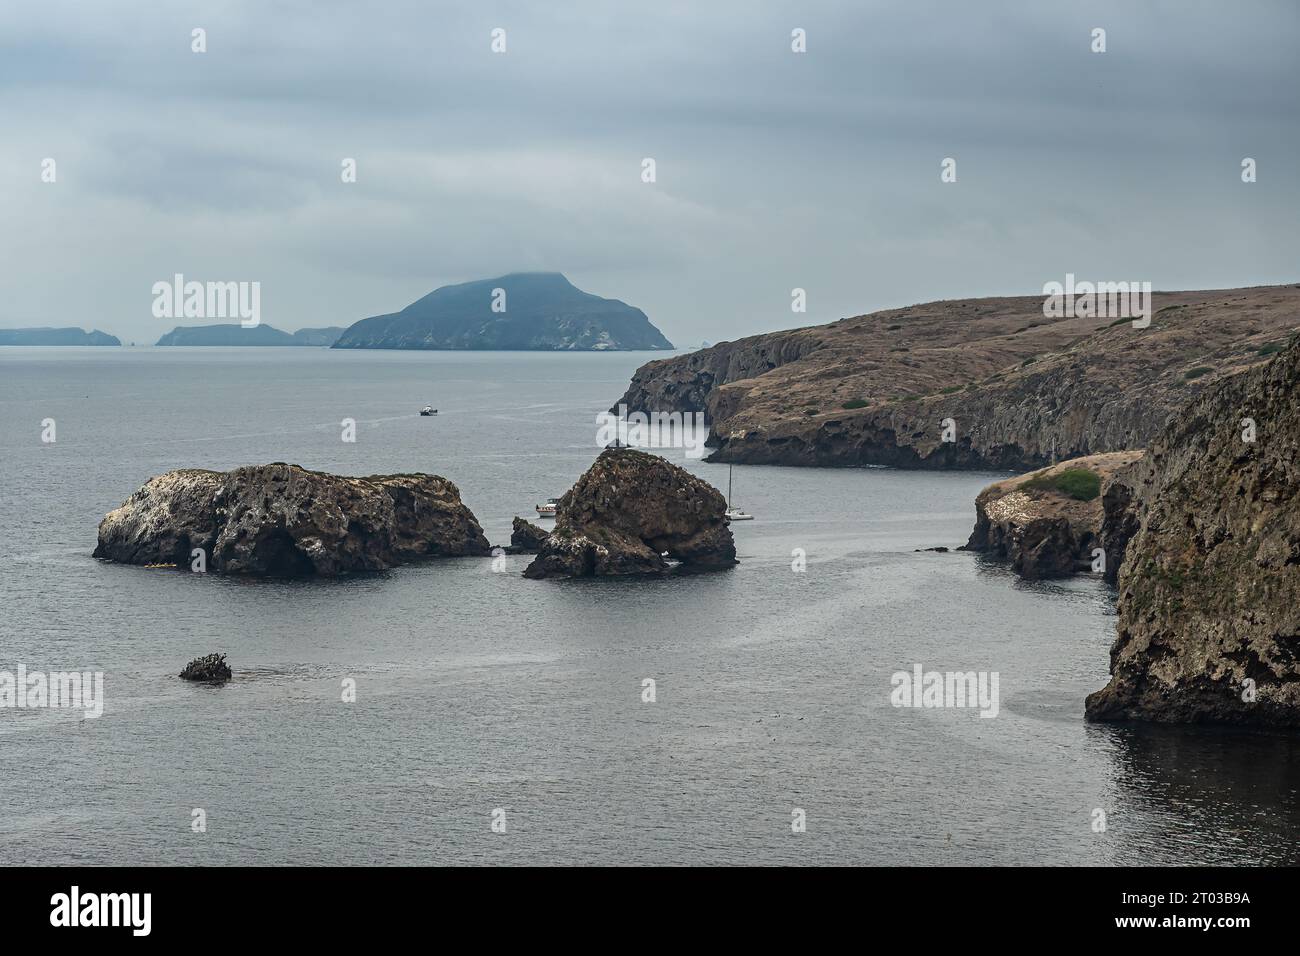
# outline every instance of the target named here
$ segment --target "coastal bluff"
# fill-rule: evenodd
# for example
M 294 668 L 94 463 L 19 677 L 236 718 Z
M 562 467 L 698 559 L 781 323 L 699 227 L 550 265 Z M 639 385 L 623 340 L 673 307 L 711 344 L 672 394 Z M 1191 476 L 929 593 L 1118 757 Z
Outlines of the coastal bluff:
M 946 300 L 874 312 L 826 324 L 750 336 L 642 365 L 611 410 L 703 413 L 710 424 L 711 462 L 823 467 L 887 466 L 916 469 L 1035 470 L 1069 458 L 1146 447 L 1180 408 L 1234 374 L 1262 364 L 1285 347 L 1300 321 L 1300 284 L 1222 290 L 1154 292 L 1148 328 L 1108 315 L 1046 317 L 1043 296 Z
M 1183 409 L 1149 447 L 1143 460 L 1115 489 L 1129 510 L 1117 509 L 1114 519 L 1130 532 L 1119 574 L 1117 637 L 1111 651 L 1111 681 L 1086 699 L 1086 717 L 1095 721 L 1131 720 L 1300 726 L 1300 443 L 1300 349 L 1297 343 L 1266 364 L 1225 380 Z
M 984 489 L 976 499 L 976 524 L 963 550 L 985 553 L 1008 561 L 1015 572 L 1027 580 L 1065 577 L 1095 567 L 1105 575 L 1122 557 L 1122 549 L 1113 555 L 1104 538 L 1106 496 L 1116 478 L 1142 458 L 1142 451 L 1121 451 L 1073 459 L 1045 469 L 996 482 Z M 1101 562 L 1093 552 L 1100 549 Z

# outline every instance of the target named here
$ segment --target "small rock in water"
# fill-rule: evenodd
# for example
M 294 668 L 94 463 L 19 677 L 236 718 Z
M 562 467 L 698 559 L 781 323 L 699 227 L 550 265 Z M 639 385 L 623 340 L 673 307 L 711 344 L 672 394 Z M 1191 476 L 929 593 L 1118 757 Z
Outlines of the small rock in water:
M 549 532 L 517 516 L 513 520 L 510 546 L 505 549 L 507 553 L 516 554 L 535 554 L 542 548 L 549 536 Z
M 211 654 L 206 656 L 192 660 L 179 675 L 182 679 L 199 682 L 220 683 L 231 679 L 232 673 L 224 654 Z

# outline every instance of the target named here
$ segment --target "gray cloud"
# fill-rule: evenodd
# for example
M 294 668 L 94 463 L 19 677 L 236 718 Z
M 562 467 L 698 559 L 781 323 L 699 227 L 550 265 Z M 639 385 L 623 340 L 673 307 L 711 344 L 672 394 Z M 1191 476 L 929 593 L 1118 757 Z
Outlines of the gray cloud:
M 1163 288 L 1243 285 L 1296 279 L 1299 9 L 1292 3 L 1000 3 L 630 3 L 500 4 L 262 2 L 93 5 L 47 0 L 0 10 L 0 206 L 6 213 L 0 236 L 0 324 L 81 323 L 149 343 L 174 323 L 150 315 L 150 285 L 179 271 L 192 278 L 261 280 L 265 321 L 286 328 L 347 322 L 401 307 L 437 285 L 519 269 L 560 269 L 583 288 L 637 304 L 678 344 L 697 343 L 947 296 L 1034 292 L 1062 274 L 1148 279 Z M 809 314 L 790 314 L 790 288 L 808 289 Z M 338 181 L 343 156 L 359 160 L 358 184 Z M 1241 157 L 1259 161 L 1259 183 L 1240 183 Z M 958 159 L 958 183 L 938 182 L 942 157 Z M 490 53 L 489 30 L 506 28 L 510 52 Z M 1108 53 L 1088 51 L 1092 27 L 1108 29 Z M 208 53 L 189 52 L 191 27 L 208 30 Z M 791 28 L 808 30 L 808 54 L 789 52 Z M 658 183 L 639 182 L 641 157 L 657 159 Z M 57 159 L 59 183 L 40 183 L 40 160 Z

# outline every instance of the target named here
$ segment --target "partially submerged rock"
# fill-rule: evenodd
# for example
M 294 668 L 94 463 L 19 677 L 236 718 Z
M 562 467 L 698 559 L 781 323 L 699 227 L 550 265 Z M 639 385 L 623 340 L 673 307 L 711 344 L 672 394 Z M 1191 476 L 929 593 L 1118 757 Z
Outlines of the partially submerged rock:
M 306 470 L 297 466 L 279 463 L 218 472 L 192 469 L 173 471 L 152 479 L 100 523 L 95 557 L 125 564 L 191 566 L 196 548 L 208 572 L 284 577 L 331 576 L 360 571 L 377 571 L 434 556 L 487 555 L 490 548 L 481 528 L 453 483 L 435 475 L 414 474 L 349 478 Z
M 1300 726 L 1300 433 L 1300 347 L 1292 346 L 1266 366 L 1233 376 L 1177 414 L 1153 444 L 1129 488 L 1136 499 L 1136 527 L 1120 569 L 1117 638 L 1111 652 L 1111 682 L 1086 700 L 1086 716 L 1092 720 L 1143 720 Z
M 198 682 L 215 683 L 220 683 L 230 680 L 232 676 L 232 671 L 226 661 L 226 655 L 217 653 L 192 660 L 179 675 L 181 679 Z
M 537 553 L 542 547 L 549 536 L 550 532 L 517 516 L 513 519 L 510 546 L 506 549 L 508 553 L 517 554 L 524 554 Z
M 635 449 L 613 448 L 603 451 L 589 471 L 560 499 L 554 531 L 548 536 L 537 557 L 523 573 L 529 578 L 598 576 L 658 573 L 669 570 L 669 559 L 677 561 L 681 570 L 715 570 L 736 564 L 734 541 L 725 517 L 726 503 L 722 494 L 706 482 L 662 458 Z
M 1143 456 L 1141 451 L 1124 451 L 1082 457 L 992 484 L 976 498 L 977 522 L 965 549 L 993 554 L 1009 561 L 1016 572 L 1028 580 L 1065 577 L 1093 567 L 1093 551 L 1100 547 L 1106 555 L 1105 570 L 1117 563 L 1102 545 L 1103 501 L 1115 478 Z

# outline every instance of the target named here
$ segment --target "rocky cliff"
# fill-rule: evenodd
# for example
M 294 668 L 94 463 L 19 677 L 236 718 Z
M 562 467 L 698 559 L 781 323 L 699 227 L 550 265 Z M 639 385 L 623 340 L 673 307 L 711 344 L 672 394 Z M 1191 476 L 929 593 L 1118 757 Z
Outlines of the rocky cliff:
M 913 468 L 983 468 L 1028 471 L 1068 458 L 1146 446 L 1175 410 L 1231 375 L 1264 362 L 1284 345 L 1300 321 L 1300 284 L 1221 291 L 1155 293 L 1151 326 L 1139 329 L 1123 318 L 1045 318 L 1042 296 L 936 302 L 845 319 L 831 324 L 754 336 L 641 366 L 620 402 L 631 411 L 700 411 L 710 419 L 713 461 L 821 466 L 888 465 Z
M 1111 682 L 1086 700 L 1086 715 L 1093 720 L 1142 719 L 1300 726 L 1300 347 L 1296 345 L 1262 367 L 1220 382 L 1173 417 L 1120 491 L 1131 500 L 1127 509 L 1116 505 L 1112 523 L 1133 530 L 1120 568 L 1117 637 L 1111 653 Z
M 122 563 L 192 567 L 192 550 L 201 549 L 208 572 L 284 577 L 331 576 L 360 571 L 377 571 L 433 556 L 487 555 L 490 547 L 476 518 L 461 501 L 457 487 L 440 476 L 417 474 L 346 478 L 279 463 L 220 472 L 193 469 L 172 471 L 152 479 L 101 521 L 94 557 Z
M 734 542 L 725 516 L 726 504 L 723 495 L 709 484 L 660 457 L 633 449 L 607 449 L 559 502 L 554 530 L 541 544 L 539 555 L 524 571 L 525 576 L 536 579 L 557 576 L 579 577 L 660 573 L 670 569 L 669 560 L 677 561 L 680 570 L 711 570 L 730 567 L 737 563 Z
M 1102 544 L 1103 500 L 1118 473 L 1123 473 L 1143 457 L 1140 451 L 1107 453 L 1070 460 L 1049 468 L 997 482 L 982 491 L 976 500 L 976 523 L 965 550 L 989 553 L 1009 561 L 1014 571 L 1028 580 L 1069 576 L 1080 570 L 1092 570 L 1095 560 L 1093 551 L 1101 547 L 1105 556 L 1099 570 L 1109 570 L 1111 557 Z

